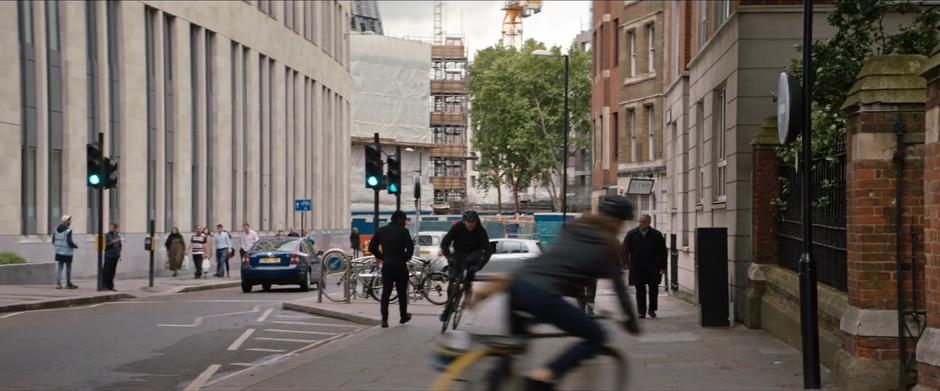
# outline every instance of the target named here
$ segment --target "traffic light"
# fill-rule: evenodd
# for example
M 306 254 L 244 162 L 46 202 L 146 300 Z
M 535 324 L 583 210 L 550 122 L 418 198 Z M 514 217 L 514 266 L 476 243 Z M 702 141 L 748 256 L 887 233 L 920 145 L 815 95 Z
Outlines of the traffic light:
M 86 157 L 87 171 L 86 178 L 87 186 L 94 188 L 99 188 L 103 187 L 104 177 L 102 162 L 102 155 L 100 145 L 93 143 L 86 145 Z
M 382 160 L 381 145 L 376 142 L 365 145 L 365 177 L 366 187 L 372 189 L 381 189 L 383 182 L 382 178 L 383 174 L 382 169 Z
M 116 188 L 118 181 L 118 163 L 116 159 L 112 160 L 111 158 L 105 158 L 103 184 L 106 189 Z
M 386 161 L 387 165 L 387 188 L 389 194 L 400 194 L 401 190 L 401 157 L 399 151 L 392 155 L 389 155 Z

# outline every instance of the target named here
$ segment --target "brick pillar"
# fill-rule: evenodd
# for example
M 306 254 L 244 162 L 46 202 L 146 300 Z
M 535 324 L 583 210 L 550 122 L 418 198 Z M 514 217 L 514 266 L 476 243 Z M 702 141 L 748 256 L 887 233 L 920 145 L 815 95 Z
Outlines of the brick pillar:
M 925 196 L 924 201 L 924 246 L 927 284 L 926 291 L 927 328 L 917 345 L 918 377 L 918 390 L 940 390 L 940 46 L 938 46 L 924 67 L 921 76 L 927 81 L 927 98 L 925 120 L 925 160 L 924 183 Z
M 840 320 L 842 347 L 835 354 L 833 373 L 837 386 L 852 390 L 876 390 L 897 389 L 899 382 L 899 367 L 896 254 L 896 164 L 893 159 L 896 149 L 895 125 L 900 113 L 905 129 L 903 139 L 905 143 L 919 143 L 906 149 L 902 182 L 902 208 L 904 283 L 905 307 L 912 308 L 910 248 L 910 231 L 912 222 L 914 231 L 921 234 L 923 218 L 923 145 L 925 82 L 917 75 L 926 58 L 912 55 L 874 56 L 863 67 L 842 108 L 846 116 L 847 157 L 846 174 L 846 226 L 849 305 Z M 910 340 L 907 348 L 909 353 L 914 347 L 914 341 Z
M 752 159 L 753 172 L 752 185 L 752 214 L 753 218 L 752 235 L 752 263 L 748 272 L 749 284 L 746 293 L 744 325 L 749 328 L 761 328 L 761 299 L 766 289 L 766 269 L 768 265 L 774 264 L 777 256 L 777 233 L 778 209 L 772 202 L 781 195 L 781 187 L 779 179 L 779 161 L 775 150 L 780 146 L 777 130 L 776 117 L 766 119 L 751 142 L 753 152 Z

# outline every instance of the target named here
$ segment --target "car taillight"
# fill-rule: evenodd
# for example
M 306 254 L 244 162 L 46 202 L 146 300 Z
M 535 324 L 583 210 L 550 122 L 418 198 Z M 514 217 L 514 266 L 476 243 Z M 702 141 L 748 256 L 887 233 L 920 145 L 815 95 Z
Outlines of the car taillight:
M 292 254 L 291 256 L 290 265 L 294 266 L 299 265 L 299 258 L 297 254 Z
M 249 264 L 249 257 L 246 255 L 242 257 L 242 260 L 241 265 L 244 266 L 248 266 Z

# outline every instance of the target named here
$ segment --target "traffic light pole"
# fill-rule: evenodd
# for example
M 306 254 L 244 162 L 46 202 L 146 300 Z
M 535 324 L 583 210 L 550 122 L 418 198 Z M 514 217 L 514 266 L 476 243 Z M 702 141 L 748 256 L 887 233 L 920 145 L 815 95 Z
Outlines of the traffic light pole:
M 396 199 L 396 211 L 401 210 L 401 194 L 402 192 L 400 188 L 400 184 L 399 183 L 399 188 L 396 194 L 395 193 Z M 397 146 L 396 147 L 396 156 L 397 156 L 399 160 L 397 161 L 401 162 L 401 146 L 399 145 Z
M 374 225 L 373 238 L 378 233 L 379 227 L 379 194 L 381 190 L 380 187 L 377 187 L 373 189 L 374 191 Z M 380 142 L 379 133 L 375 132 L 374 135 L 374 142 L 377 146 Z
M 97 291 L 104 291 L 102 275 L 103 255 L 104 248 L 106 244 L 104 234 L 104 228 L 103 221 L 104 215 L 103 211 L 104 205 L 103 199 L 104 191 L 103 186 L 98 186 L 95 190 L 97 193 L 97 238 L 96 242 L 97 252 L 97 271 L 96 275 L 97 283 Z M 99 159 L 99 168 L 100 172 L 99 177 L 104 178 L 105 167 L 104 154 L 101 152 Z M 103 132 L 98 132 L 98 146 L 103 153 L 104 140 L 104 136 Z

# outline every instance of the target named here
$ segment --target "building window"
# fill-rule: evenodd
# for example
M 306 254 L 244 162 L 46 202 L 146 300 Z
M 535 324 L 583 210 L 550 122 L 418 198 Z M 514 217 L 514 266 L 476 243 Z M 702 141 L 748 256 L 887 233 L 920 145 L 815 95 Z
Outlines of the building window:
M 157 11 L 149 7 L 145 7 L 145 62 L 146 74 L 147 136 L 146 141 L 147 151 L 146 192 L 147 221 L 155 219 L 156 215 L 155 207 L 156 203 L 156 157 L 157 131 L 156 108 L 155 51 L 155 36 L 154 21 Z
M 206 208 L 206 224 L 213 225 L 217 223 L 214 214 L 215 210 L 214 206 L 214 192 L 215 178 L 214 165 L 216 157 L 214 148 L 217 140 L 215 136 L 213 119 L 214 107 L 214 33 L 210 31 L 205 31 L 204 35 L 205 45 L 204 49 L 205 81 L 205 122 L 206 176 L 205 196 Z
M 600 70 L 603 70 L 607 68 L 607 54 L 605 50 L 606 46 L 605 24 L 603 22 L 600 26 L 599 37 L 600 38 L 599 42 L 598 49 L 600 53 Z
M 619 25 L 619 19 L 615 19 L 614 22 L 615 31 L 614 38 L 613 46 L 614 52 L 614 66 L 619 66 L 620 50 L 620 37 L 622 33 L 622 29 Z
M 259 169 L 258 174 L 259 180 L 259 184 L 258 188 L 259 192 L 258 204 L 259 220 L 259 229 L 263 229 L 267 226 L 264 217 L 264 203 L 266 191 L 265 172 L 265 143 L 266 118 L 268 114 L 265 110 L 266 96 L 266 66 L 268 62 L 265 56 L 261 55 L 259 59 L 258 69 L 259 73 L 259 94 L 258 99 L 259 105 L 258 109 L 259 115 L 259 125 L 258 129 L 259 145 L 259 151 L 258 155 Z
M 172 16 L 165 16 L 164 21 L 163 41 L 164 85 L 164 112 L 165 140 L 164 207 L 164 232 L 168 231 L 175 225 L 174 218 L 175 174 L 174 167 L 176 152 L 176 143 L 175 102 L 173 81 L 174 73 L 174 47 L 173 43 L 175 20 Z
M 17 6 L 19 24 L 20 68 L 21 122 L 21 224 L 21 233 L 25 235 L 37 234 L 37 196 L 36 192 L 37 168 L 37 146 L 38 142 L 36 92 L 36 71 L 33 23 L 33 3 L 26 1 L 18 1 Z
M 49 149 L 48 188 L 48 225 L 50 233 L 59 223 L 62 215 L 63 170 L 64 132 L 63 133 L 64 120 L 63 115 L 62 54 L 60 47 L 61 35 L 59 9 L 60 5 L 56 2 L 48 2 L 46 6 L 47 59 L 48 127 Z
M 697 29 L 698 47 L 700 48 L 704 45 L 707 40 L 707 10 L 708 2 L 704 0 L 699 0 L 696 5 L 698 17 Z
M 106 2 L 107 29 L 109 94 L 109 154 L 112 159 L 120 159 L 121 141 L 121 99 L 119 49 L 119 6 L 119 2 Z M 120 188 L 111 188 L 109 192 L 109 221 L 116 223 L 120 222 Z
M 727 129 L 726 124 L 726 111 L 727 103 L 726 88 L 721 88 L 715 98 L 714 125 L 715 132 L 714 143 L 716 166 L 715 193 L 719 201 L 724 201 L 726 193 L 726 169 L 727 161 L 726 140 L 725 138 Z
M 240 48 L 238 42 L 231 42 L 230 61 L 230 66 L 231 110 L 230 140 L 231 152 L 230 158 L 231 176 L 231 201 L 230 205 L 231 209 L 230 215 L 231 219 L 230 224 L 233 230 L 237 228 L 237 212 L 238 200 L 244 197 L 244 193 L 237 192 L 238 156 L 238 146 L 240 133 L 239 129 L 243 128 L 243 124 L 239 123 L 239 96 L 241 92 L 238 83 L 238 60 L 240 57 Z M 240 141 L 244 144 L 244 138 Z
M 673 0 L 671 29 L 672 37 L 670 47 L 672 54 L 672 59 L 671 66 L 674 79 L 678 79 L 680 66 L 679 68 L 680 58 L 679 54 L 680 40 L 680 8 L 681 4 L 679 0 Z
M 646 31 L 648 39 L 648 61 L 647 65 L 648 73 L 654 74 L 656 73 L 655 66 L 655 28 L 653 24 L 647 25 Z
M 655 132 L 654 109 L 654 105 L 646 105 L 645 108 L 645 113 L 647 121 L 648 141 L 648 149 L 647 153 L 649 162 L 656 159 L 655 152 Z
M 191 65 L 190 69 L 191 79 L 191 105 L 192 109 L 191 116 L 191 195 L 191 217 L 193 226 L 200 224 L 199 195 L 199 170 L 200 144 L 198 143 L 199 125 L 199 106 L 198 102 L 199 68 L 198 54 L 199 38 L 199 28 L 195 26 L 191 26 L 190 31 L 190 55 Z
M 705 134 L 704 123 L 704 101 L 701 101 L 696 104 L 696 154 L 698 177 L 696 188 L 696 195 L 697 203 L 700 204 L 704 203 L 704 180 L 705 176 L 704 157 Z
M 628 116 L 630 135 L 630 162 L 638 162 L 640 158 L 638 150 L 639 147 L 637 138 L 636 119 L 636 111 L 632 109 L 628 111 Z
M 614 153 L 613 159 L 615 162 L 619 161 L 620 156 L 619 135 L 619 113 L 614 111 L 612 121 L 613 125 L 612 140 L 612 144 L 610 147 Z
M 87 143 L 94 143 L 98 142 L 99 116 L 98 68 L 97 55 L 97 0 L 85 0 L 86 47 L 86 57 L 87 107 Z M 88 187 L 87 192 L 87 232 L 97 232 L 98 207 L 97 190 Z
M 628 33 L 629 48 L 630 60 L 630 69 L 629 74 L 631 78 L 636 76 L 637 51 L 636 48 L 636 31 L 631 29 Z
M 293 30 L 295 28 L 294 15 L 294 2 L 290 0 L 283 1 L 284 11 L 284 22 L 286 27 Z
M 731 5 L 730 0 L 719 0 L 714 3 L 715 9 L 715 31 L 730 17 Z
M 249 49 L 246 47 L 242 47 L 242 52 L 240 64 L 241 70 L 241 83 L 240 87 L 242 100 L 241 105 L 242 109 L 241 113 L 242 117 L 241 127 L 242 153 L 242 186 L 243 191 L 242 202 L 242 217 L 247 224 L 249 220 L 248 207 L 248 197 L 249 179 L 248 174 L 249 168 L 248 139 L 248 99 L 247 95 L 248 91 L 247 86 L 248 82 L 247 75 L 247 69 L 249 57 Z

